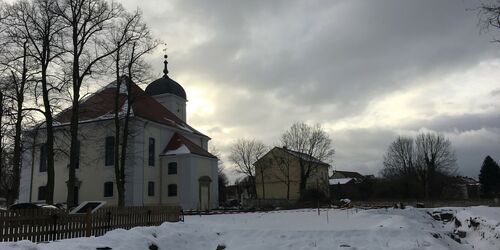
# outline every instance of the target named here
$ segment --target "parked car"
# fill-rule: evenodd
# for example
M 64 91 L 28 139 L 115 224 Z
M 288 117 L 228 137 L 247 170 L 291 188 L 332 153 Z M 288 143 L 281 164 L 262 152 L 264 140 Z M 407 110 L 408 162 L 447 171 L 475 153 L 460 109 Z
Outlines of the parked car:
M 229 208 L 236 208 L 240 207 L 240 204 L 239 200 L 235 199 L 230 199 L 225 202 L 224 207 Z
M 15 210 L 32 209 L 58 209 L 56 206 L 52 205 L 37 203 L 17 203 L 10 206 L 9 205 L 9 210 Z

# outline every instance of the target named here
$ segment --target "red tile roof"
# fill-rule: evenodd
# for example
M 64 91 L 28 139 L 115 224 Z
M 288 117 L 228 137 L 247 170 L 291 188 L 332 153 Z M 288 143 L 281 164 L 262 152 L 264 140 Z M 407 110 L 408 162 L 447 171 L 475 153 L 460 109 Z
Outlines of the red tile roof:
M 95 94 L 91 96 L 81 103 L 79 105 L 79 121 L 85 121 L 95 119 L 103 116 L 109 114 L 114 114 L 114 106 L 115 88 L 106 88 Z M 55 120 L 60 123 L 69 123 L 71 120 L 71 116 L 72 112 L 71 107 L 61 112 L 55 116 Z M 125 102 L 126 98 L 126 94 L 120 94 L 119 99 L 119 107 L 122 107 Z
M 132 103 L 131 103 L 133 115 L 148 120 L 203 136 L 207 137 L 207 136 L 196 130 L 183 121 L 157 101 L 152 97 L 148 95 L 138 86 L 135 83 L 131 82 Z M 107 118 L 112 118 L 114 114 L 114 100 L 116 89 L 112 83 L 81 102 L 79 112 L 79 121 L 82 122 L 92 120 L 97 120 Z M 69 123 L 71 118 L 72 110 L 68 108 L 57 115 L 55 120 L 60 123 Z M 120 110 L 126 102 L 126 93 L 120 93 L 119 102 Z M 129 81 L 128 77 L 124 76 L 122 79 Z M 105 115 L 111 115 L 108 117 Z
M 177 133 L 175 133 L 161 154 L 165 154 L 169 151 L 173 151 L 178 149 L 182 147 L 182 146 L 186 146 L 190 153 L 194 154 L 211 158 L 218 158 L 194 143 L 190 140 L 183 136 Z

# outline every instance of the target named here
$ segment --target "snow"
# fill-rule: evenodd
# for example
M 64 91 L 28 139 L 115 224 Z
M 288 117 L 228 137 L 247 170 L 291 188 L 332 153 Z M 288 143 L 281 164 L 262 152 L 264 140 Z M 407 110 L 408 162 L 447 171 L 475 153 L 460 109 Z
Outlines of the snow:
M 114 230 L 100 237 L 81 238 L 36 244 L 26 241 L 11 243 L 0 243 L 0 249 L 11 250 L 29 250 L 95 249 L 99 247 L 110 247 L 114 250 L 121 249 L 147 249 L 153 243 L 163 250 L 173 249 L 182 250 L 208 249 L 215 250 L 218 245 L 225 245 L 227 249 L 251 250 L 258 249 L 313 249 L 368 250 L 433 249 L 437 250 L 446 249 L 469 250 L 475 249 L 498 250 L 500 242 L 498 238 L 492 237 L 487 240 L 479 239 L 481 233 L 471 235 L 468 243 L 461 244 L 448 237 L 451 224 L 434 220 L 428 213 L 436 210 L 428 209 L 406 208 L 408 209 L 379 209 L 365 210 L 349 209 L 345 210 L 333 209 L 322 209 L 319 217 L 315 209 L 276 211 L 265 213 L 256 213 L 190 216 L 185 216 L 185 222 L 165 223 L 156 227 L 140 227 L 129 230 Z M 473 208 L 447 208 L 463 219 L 472 216 L 484 219 L 486 224 L 495 226 L 500 219 L 500 208 L 475 207 Z
M 329 183 L 330 185 L 334 185 L 341 184 L 342 185 L 347 183 L 351 181 L 352 180 L 354 179 L 352 178 L 339 178 L 335 179 L 329 179 Z
M 191 132 L 195 132 L 186 126 L 182 124 L 179 124 L 179 128 L 183 129 L 184 130 L 193 133 Z
M 183 144 L 184 145 L 182 145 L 178 148 L 174 150 L 169 150 L 164 154 L 167 155 L 172 155 L 189 154 L 190 152 L 190 151 L 187 147 L 187 146 Z

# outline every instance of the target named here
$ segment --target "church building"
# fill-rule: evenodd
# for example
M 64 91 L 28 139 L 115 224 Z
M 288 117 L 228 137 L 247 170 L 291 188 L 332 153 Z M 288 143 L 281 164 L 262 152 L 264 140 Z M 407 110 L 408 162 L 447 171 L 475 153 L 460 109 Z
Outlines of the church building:
M 138 86 L 125 76 L 120 79 L 122 82 L 119 97 L 120 115 L 124 115 L 130 105 L 130 131 L 125 168 L 125 204 L 130 206 L 153 205 L 179 205 L 184 209 L 193 209 L 206 210 L 217 207 L 218 203 L 217 158 L 208 152 L 209 137 L 188 125 L 186 110 L 187 96 L 182 86 L 168 76 L 167 61 L 165 60 L 164 76 L 148 84 L 145 91 Z M 80 102 L 78 148 L 79 155 L 76 173 L 77 180 L 73 191 L 78 204 L 84 201 L 106 201 L 106 205 L 118 205 L 118 200 L 114 168 L 114 152 L 115 136 L 114 113 L 116 90 L 117 85 L 114 81 Z M 26 150 L 23 155 L 23 163 L 21 171 L 21 183 L 20 202 L 44 202 L 45 188 L 47 181 L 47 153 L 45 149 L 45 132 L 43 124 L 37 128 L 26 132 L 24 137 Z M 69 170 L 69 149 L 70 141 L 69 134 L 71 109 L 67 109 L 55 116 L 55 177 L 54 202 L 65 202 L 67 195 L 67 185 Z M 126 85 L 130 85 L 130 91 L 126 91 Z M 127 93 L 131 93 L 132 98 L 127 98 Z M 127 105 L 128 99 L 132 101 Z

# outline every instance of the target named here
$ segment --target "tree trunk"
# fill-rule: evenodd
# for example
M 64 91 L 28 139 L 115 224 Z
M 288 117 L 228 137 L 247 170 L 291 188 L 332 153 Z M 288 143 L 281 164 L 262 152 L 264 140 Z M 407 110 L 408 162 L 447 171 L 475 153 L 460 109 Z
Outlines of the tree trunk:
M 8 195 L 9 197 L 9 204 L 12 204 L 18 197 L 19 193 L 20 177 L 21 159 L 22 147 L 21 140 L 23 113 L 24 94 L 24 90 L 27 79 L 27 42 L 24 42 L 23 47 L 23 68 L 22 73 L 21 80 L 16 87 L 17 110 L 15 126 L 14 144 L 13 161 L 12 185 Z
M 0 183 L 5 183 L 3 179 L 4 178 L 3 173 L 4 167 L 3 154 L 3 136 L 4 131 L 2 130 L 0 130 Z M 2 124 L 4 115 L 3 94 L 3 92 L 1 89 L 0 91 L 0 128 L 2 128 Z M 4 189 L 3 185 L 0 185 L 0 195 L 3 195 Z
M 45 196 L 46 198 L 46 203 L 53 204 L 54 188 L 55 175 L 54 166 L 55 162 L 54 157 L 54 141 L 53 120 L 52 113 L 49 96 L 49 92 L 47 80 L 47 65 L 44 63 L 42 63 L 42 70 L 41 74 L 42 78 L 41 80 L 42 84 L 42 91 L 44 107 L 44 114 L 46 122 L 46 139 L 47 161 L 47 183 Z
M 121 185 L 121 190 L 122 192 L 119 197 L 119 201 L 121 198 L 121 203 L 119 202 L 119 205 L 124 206 L 125 204 L 125 185 L 126 181 L 125 170 L 127 154 L 128 141 L 129 133 L 129 124 L 130 120 L 131 108 L 130 108 L 132 100 L 131 83 L 131 79 L 126 79 L 127 89 L 127 104 L 126 102 L 127 108 L 123 126 L 123 141 L 121 151 L 120 165 L 121 167 L 120 171 Z
M 120 109 L 119 105 L 120 95 L 121 82 L 119 68 L 120 54 L 120 50 L 117 50 L 116 53 L 115 67 L 116 79 L 116 84 L 114 104 L 114 116 L 115 134 L 114 157 L 114 165 L 116 185 L 118 194 L 118 206 L 124 206 L 123 181 L 121 172 L 120 162 L 121 164 L 120 155 L 120 134 L 121 130 L 119 112 L 120 114 Z
M 299 189 L 300 199 L 302 200 L 304 197 L 304 195 L 306 187 L 307 177 L 305 173 L 305 167 L 303 163 L 301 161 L 300 164 L 300 174 Z
M 76 26 L 73 26 L 73 57 L 72 80 L 73 95 L 72 104 L 72 111 L 70 129 L 71 142 L 70 151 L 70 160 L 69 173 L 67 185 L 67 202 L 68 208 L 75 205 L 74 189 L 76 180 L 75 174 L 77 151 L 79 111 L 79 97 L 80 85 L 79 68 L 78 43 L 78 31 Z
M 262 199 L 265 199 L 265 187 L 264 176 L 264 172 L 262 166 L 261 169 L 261 173 L 262 189 Z

